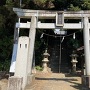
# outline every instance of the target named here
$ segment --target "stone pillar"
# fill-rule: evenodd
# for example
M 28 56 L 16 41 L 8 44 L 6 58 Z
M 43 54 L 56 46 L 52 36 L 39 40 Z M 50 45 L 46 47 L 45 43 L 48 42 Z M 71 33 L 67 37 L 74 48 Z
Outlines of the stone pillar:
M 31 24 L 29 34 L 30 41 L 29 46 L 28 60 L 28 73 L 30 76 L 32 69 L 32 63 L 34 50 L 35 37 L 36 33 L 36 17 L 34 16 L 32 16 L 31 20 Z
M 32 68 L 32 74 L 35 74 L 36 73 L 35 62 L 35 50 L 33 56 Z
M 23 78 L 22 89 L 24 90 L 24 89 L 27 84 L 27 72 L 28 58 L 28 50 L 29 44 L 30 40 L 29 42 L 29 37 L 25 36 L 21 36 L 23 37 L 19 37 L 18 47 L 17 54 L 16 62 L 15 69 L 15 75 L 13 76 Z
M 82 83 L 85 87 L 90 88 L 90 40 L 89 42 L 90 36 L 89 25 L 89 21 L 88 17 L 84 17 L 83 24 L 83 30 L 84 28 L 83 32 L 84 36 L 83 34 L 84 38 L 84 47 L 85 59 L 85 63 L 86 75 L 82 76 Z
M 89 22 L 88 17 L 84 17 L 84 24 L 83 28 L 84 28 L 83 32 L 84 36 L 84 46 L 85 60 L 85 65 L 86 71 L 86 75 L 90 75 L 90 43 L 89 38 L 90 40 L 90 36 L 89 33 L 90 35 L 89 28 Z

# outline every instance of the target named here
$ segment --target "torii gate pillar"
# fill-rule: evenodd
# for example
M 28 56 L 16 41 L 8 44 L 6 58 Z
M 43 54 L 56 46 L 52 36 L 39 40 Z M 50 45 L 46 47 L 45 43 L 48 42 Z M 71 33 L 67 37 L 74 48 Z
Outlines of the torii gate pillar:
M 32 63 L 34 51 L 34 45 L 35 41 L 36 29 L 36 25 L 37 21 L 35 16 L 32 16 L 31 20 L 31 24 L 29 34 L 30 41 L 29 46 L 28 60 L 28 74 L 31 74 L 32 67 Z
M 85 59 L 85 63 L 86 75 L 82 77 L 82 82 L 86 87 L 90 88 L 90 36 L 89 23 L 89 18 L 88 17 L 84 17 L 83 22 L 83 30 L 84 28 L 83 32 L 84 36 L 83 34 L 84 38 L 84 47 Z
M 30 84 L 33 76 L 32 73 L 32 66 L 33 60 L 34 48 L 35 38 L 36 32 L 36 28 L 37 20 L 35 16 L 32 16 L 31 21 L 29 33 L 30 43 L 29 44 L 28 57 L 28 64 L 27 71 L 28 75 L 27 80 L 27 84 Z

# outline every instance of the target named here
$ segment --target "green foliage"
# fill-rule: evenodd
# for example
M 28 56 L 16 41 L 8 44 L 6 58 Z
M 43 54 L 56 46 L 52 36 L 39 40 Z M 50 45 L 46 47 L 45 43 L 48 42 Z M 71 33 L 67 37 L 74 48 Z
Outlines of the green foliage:
M 39 71 L 42 71 L 44 69 L 40 66 L 35 66 L 35 69 Z
M 43 30 L 37 30 L 35 43 L 35 53 L 36 65 L 41 65 L 43 57 L 43 54 L 42 56 L 44 49 L 45 51 L 45 46 L 43 41 L 44 40 L 40 38 L 40 37 L 43 32 Z
M 25 0 L 27 1 L 24 0 L 23 3 L 23 8 L 38 9 L 50 9 L 54 7 L 53 1 L 55 0 Z
M 82 0 L 82 2 L 81 6 L 83 10 L 88 10 L 86 9 L 90 10 L 90 0 Z
M 14 29 L 14 25 L 16 21 L 16 19 L 17 19 L 15 14 L 12 9 L 14 5 L 14 1 L 13 3 L 12 0 L 7 0 L 5 6 L 4 3 L 1 7 L 0 5 L 0 70 L 3 71 L 8 71 L 10 67 L 10 64 L 12 52 L 13 38 Z
M 71 48 L 76 50 L 80 45 L 79 46 L 79 41 L 76 39 L 70 38 L 70 39 L 67 44 L 69 49 L 70 48 Z
M 1 13 L 0 15 L 0 32 L 3 28 L 4 26 L 5 28 L 5 23 L 4 25 L 5 21 L 4 17 Z
M 79 11 L 82 10 L 78 7 L 80 6 L 73 6 L 73 3 L 72 5 L 71 3 L 70 8 L 68 8 L 68 10 L 73 11 Z
M 53 0 L 34 0 L 35 4 L 36 4 L 41 8 L 46 9 L 50 8 L 49 4 L 52 3 Z
M 0 52 L 1 50 L 0 57 L 0 63 L 2 64 L 0 68 L 0 70 L 6 70 L 7 72 L 8 68 L 9 70 L 11 57 L 12 47 L 12 37 L 8 37 L 4 36 L 1 40 L 0 38 Z
M 4 62 L 0 62 L 0 71 L 9 71 L 10 65 L 10 60 L 5 60 Z
M 55 0 L 53 1 L 56 11 L 57 9 L 60 10 L 66 10 L 69 4 L 67 0 Z
M 11 4 L 12 2 L 12 0 L 6 0 L 6 4 Z

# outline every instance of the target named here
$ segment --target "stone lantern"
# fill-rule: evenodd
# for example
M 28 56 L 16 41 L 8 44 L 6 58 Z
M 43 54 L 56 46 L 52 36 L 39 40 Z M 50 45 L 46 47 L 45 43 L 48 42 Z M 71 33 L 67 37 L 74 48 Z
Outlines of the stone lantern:
M 71 60 L 72 66 L 72 73 L 75 74 L 76 74 L 76 63 L 78 62 L 77 59 L 78 55 L 76 54 L 75 53 L 73 50 L 73 54 L 72 54 L 69 56 L 73 59 Z
M 46 48 L 44 55 L 43 53 L 44 59 L 42 60 L 43 64 L 42 67 L 43 65 L 43 72 L 47 73 L 48 71 L 48 66 L 47 65 L 49 61 L 48 58 L 50 55 L 51 54 L 47 53 L 47 49 Z

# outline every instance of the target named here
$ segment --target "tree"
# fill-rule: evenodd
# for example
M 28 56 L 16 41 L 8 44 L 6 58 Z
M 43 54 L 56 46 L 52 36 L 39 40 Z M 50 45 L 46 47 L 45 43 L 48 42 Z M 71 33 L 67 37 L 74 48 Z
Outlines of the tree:
M 1 7 L 0 5 L 0 49 L 1 53 L 0 54 L 0 70 L 7 70 L 5 71 L 9 70 L 11 58 L 12 53 L 11 55 L 12 51 L 13 39 L 14 25 L 16 21 L 17 18 L 15 18 L 16 16 L 12 9 L 15 3 L 11 2 L 11 0 L 7 0 L 4 4 L 3 2 Z
M 90 0 L 82 0 L 81 6 L 83 10 L 90 10 Z

